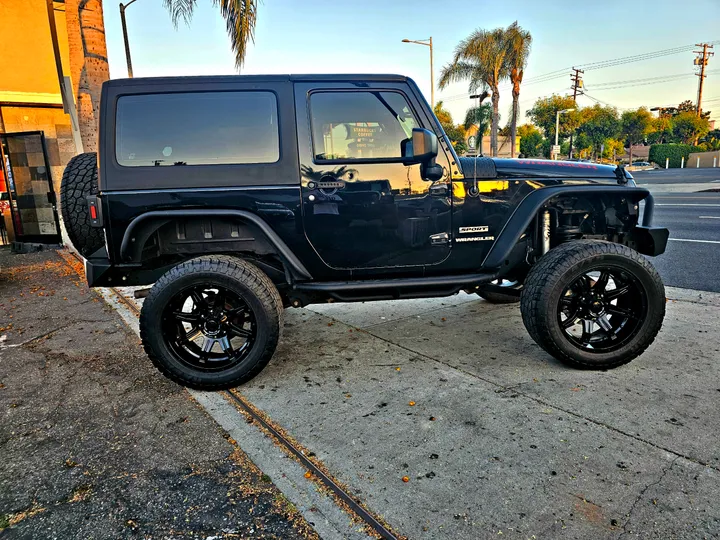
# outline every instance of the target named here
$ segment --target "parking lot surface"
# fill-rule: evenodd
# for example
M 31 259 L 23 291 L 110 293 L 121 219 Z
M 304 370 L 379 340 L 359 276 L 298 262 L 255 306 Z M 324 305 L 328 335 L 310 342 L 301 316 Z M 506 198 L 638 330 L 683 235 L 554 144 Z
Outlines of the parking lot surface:
M 720 295 L 668 288 L 668 316 L 657 340 L 645 354 L 626 366 L 605 373 L 567 369 L 539 349 L 525 333 L 517 306 L 494 306 L 468 294 L 442 299 L 327 305 L 287 311 L 283 340 L 271 364 L 255 379 L 236 391 L 317 460 L 339 484 L 399 535 L 411 538 L 455 539 L 500 538 L 716 538 L 720 533 L 720 451 L 717 441 L 720 388 L 720 339 L 715 330 L 720 308 Z M 319 493 L 316 482 L 297 477 L 293 460 L 273 459 L 267 435 L 215 393 L 191 393 L 211 416 L 203 417 L 189 399 L 182 403 L 195 410 L 192 430 L 181 424 L 174 425 L 172 450 L 184 457 L 156 451 L 157 445 L 141 451 L 154 455 L 145 465 L 148 471 L 164 470 L 169 464 L 208 452 L 205 438 L 218 431 L 217 421 L 239 441 L 239 445 L 311 523 L 318 509 L 303 502 Z M 119 371 L 110 387 L 127 388 L 126 403 L 104 429 L 124 432 L 130 412 L 146 398 L 137 388 L 152 388 L 158 398 L 181 400 L 186 393 L 150 370 L 149 361 L 136 353 L 126 361 L 142 375 Z M 126 356 L 119 343 L 100 336 L 93 366 L 109 370 Z M 47 382 L 49 396 L 79 393 L 81 402 L 93 394 L 82 380 Z M 76 422 L 74 437 L 94 442 L 108 437 Z M 16 471 L 34 466 L 30 445 L 14 455 Z M 44 453 L 48 461 L 64 456 L 59 445 Z M 341 539 L 348 536 L 330 526 L 321 536 Z M 14 375 L 6 369 L 8 351 L 2 350 L 3 381 Z M 209 511 L 190 520 L 196 526 L 214 512 L 213 502 Z M 68 371 L 82 363 L 71 355 L 66 361 Z M 139 448 L 152 444 L 149 436 L 133 443 Z M 106 486 L 110 477 L 97 477 L 95 485 Z M 55 351 L 75 345 L 57 342 Z M 214 459 L 221 459 L 226 451 L 215 450 Z M 137 497 L 156 498 L 147 491 Z M 122 320 L 114 314 L 115 329 Z M 21 358 L 13 366 L 20 373 Z M 0 470 L 3 481 L 11 473 Z M 164 493 L 164 484 L 152 493 Z

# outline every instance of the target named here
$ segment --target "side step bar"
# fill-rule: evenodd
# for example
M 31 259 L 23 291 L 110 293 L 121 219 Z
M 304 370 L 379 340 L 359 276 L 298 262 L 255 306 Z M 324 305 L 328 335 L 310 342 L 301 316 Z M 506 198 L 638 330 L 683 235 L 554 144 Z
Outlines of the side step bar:
M 488 282 L 498 278 L 496 273 L 482 273 L 451 276 L 424 277 L 420 278 L 362 280 L 354 281 L 322 282 L 296 283 L 293 288 L 297 290 L 306 291 L 330 292 L 337 291 L 361 291 L 381 289 L 402 289 L 422 287 L 469 286 Z
M 299 293 L 325 294 L 337 300 L 346 302 L 391 299 L 402 299 L 444 296 L 448 296 L 470 287 L 491 281 L 497 278 L 497 273 L 481 273 L 450 276 L 439 276 L 416 278 L 394 279 L 382 279 L 351 281 L 296 283 L 292 288 Z M 305 304 L 300 301 L 299 305 Z

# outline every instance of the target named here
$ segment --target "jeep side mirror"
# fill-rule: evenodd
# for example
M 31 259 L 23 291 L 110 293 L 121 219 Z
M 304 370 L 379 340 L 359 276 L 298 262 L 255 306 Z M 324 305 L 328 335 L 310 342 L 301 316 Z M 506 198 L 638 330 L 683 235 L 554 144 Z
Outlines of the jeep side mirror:
M 405 141 L 403 152 L 403 162 L 406 165 L 419 164 L 428 164 L 438 155 L 438 141 L 436 136 L 432 131 L 422 128 L 413 128 L 411 140 Z

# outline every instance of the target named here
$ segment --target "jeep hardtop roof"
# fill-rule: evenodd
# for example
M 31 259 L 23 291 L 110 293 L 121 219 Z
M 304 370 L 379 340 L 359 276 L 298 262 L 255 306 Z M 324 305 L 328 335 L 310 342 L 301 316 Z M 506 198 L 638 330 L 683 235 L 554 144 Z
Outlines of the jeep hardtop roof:
M 395 74 L 279 74 L 277 75 L 225 75 L 191 76 L 145 77 L 118 79 L 113 79 L 105 82 L 104 85 L 110 87 L 163 84 L 183 82 L 196 84 L 200 82 L 216 83 L 229 82 L 277 82 L 300 81 L 333 82 L 410 82 L 414 85 L 414 81 L 406 76 Z

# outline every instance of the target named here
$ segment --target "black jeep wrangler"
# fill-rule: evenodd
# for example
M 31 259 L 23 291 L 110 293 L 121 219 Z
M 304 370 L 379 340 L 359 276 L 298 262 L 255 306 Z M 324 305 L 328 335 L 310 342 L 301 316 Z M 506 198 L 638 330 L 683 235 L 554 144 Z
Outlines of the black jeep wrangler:
M 144 302 L 140 322 L 143 346 L 162 373 L 184 385 L 206 389 L 230 388 L 252 378 L 267 365 L 281 336 L 283 309 L 317 303 L 448 296 L 462 291 L 475 292 L 490 302 L 520 302 L 523 321 L 533 339 L 550 354 L 574 367 L 605 369 L 625 364 L 643 352 L 658 334 L 665 313 L 665 289 L 655 269 L 641 254 L 653 256 L 664 253 L 668 229 L 652 228 L 653 200 L 648 191 L 637 187 L 625 169 L 587 163 L 458 157 L 416 84 L 406 77 L 391 75 L 303 75 L 294 76 L 234 76 L 114 80 L 103 85 L 99 153 L 77 155 L 68 165 L 62 180 L 62 214 L 72 242 L 85 259 L 89 286 L 153 285 Z

